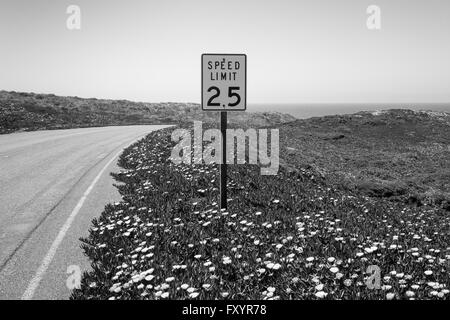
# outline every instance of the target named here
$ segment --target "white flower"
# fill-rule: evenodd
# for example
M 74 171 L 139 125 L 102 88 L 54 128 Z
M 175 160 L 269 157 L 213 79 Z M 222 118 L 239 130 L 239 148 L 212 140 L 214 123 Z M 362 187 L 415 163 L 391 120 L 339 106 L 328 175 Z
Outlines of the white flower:
M 329 272 L 336 273 L 340 270 L 336 267 L 332 267 L 329 269 L 331 271 Z
M 195 298 L 200 294 L 198 292 L 193 292 L 189 294 L 189 297 L 191 298 Z
M 169 284 L 165 283 L 164 282 L 161 286 L 161 289 L 164 290 L 168 289 L 170 286 Z
M 328 294 L 323 291 L 320 291 L 316 293 L 315 294 L 316 297 L 321 299 L 326 297 Z
M 413 291 L 409 290 L 407 291 L 405 292 L 407 293 L 405 293 L 407 297 L 414 297 L 415 293 Z
M 231 259 L 228 257 L 224 257 L 223 260 L 223 264 L 230 264 L 231 263 Z
M 323 284 L 320 284 L 316 285 L 315 289 L 318 291 L 322 291 L 324 287 L 324 285 Z
M 164 298 L 168 298 L 169 296 L 169 292 L 165 292 L 161 294 L 161 297 Z
M 434 273 L 430 270 L 427 270 L 423 273 L 425 273 L 425 275 L 429 276 L 433 274 Z
M 390 300 L 394 299 L 395 295 L 394 293 L 387 293 L 386 295 L 386 299 L 389 300 Z
M 276 270 L 280 269 L 281 267 L 282 266 L 278 263 L 276 263 L 275 265 L 274 263 L 273 269 Z

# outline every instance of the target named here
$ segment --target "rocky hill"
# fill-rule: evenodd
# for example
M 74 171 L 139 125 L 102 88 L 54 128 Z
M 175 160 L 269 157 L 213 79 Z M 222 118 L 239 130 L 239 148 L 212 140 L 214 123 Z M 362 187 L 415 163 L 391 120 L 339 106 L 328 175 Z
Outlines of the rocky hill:
M 280 136 L 282 148 L 282 157 L 289 166 L 312 167 L 334 184 L 362 192 L 370 196 L 387 198 L 397 201 L 405 201 L 419 205 L 425 202 L 437 204 L 450 210 L 450 114 L 443 112 L 400 110 L 367 111 L 349 115 L 319 117 L 295 121 L 281 126 Z
M 85 99 L 76 97 L 65 97 L 47 94 L 24 93 L 0 91 L 0 133 L 8 133 L 20 130 L 28 131 L 46 129 L 55 129 L 100 126 L 117 125 L 152 124 L 178 124 L 195 120 L 201 120 L 205 122 L 217 122 L 219 118 L 218 112 L 203 112 L 199 104 L 189 103 L 151 103 L 135 102 L 124 100 Z M 261 113 L 239 112 L 231 114 L 229 118 L 230 122 L 247 125 L 260 126 L 275 125 L 295 120 L 295 118 L 287 114 L 265 112 Z

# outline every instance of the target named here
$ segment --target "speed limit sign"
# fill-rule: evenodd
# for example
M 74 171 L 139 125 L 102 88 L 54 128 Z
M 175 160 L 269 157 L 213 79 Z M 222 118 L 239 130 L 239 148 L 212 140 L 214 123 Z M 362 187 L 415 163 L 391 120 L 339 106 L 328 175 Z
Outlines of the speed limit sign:
M 227 150 L 226 138 L 227 124 L 227 111 L 246 111 L 246 76 L 246 54 L 202 54 L 202 110 L 207 111 L 220 111 L 220 125 L 222 150 L 221 154 L 220 173 L 220 199 L 219 203 L 222 210 L 227 210 L 227 164 L 226 160 Z
M 209 111 L 246 111 L 246 54 L 202 54 L 202 110 Z

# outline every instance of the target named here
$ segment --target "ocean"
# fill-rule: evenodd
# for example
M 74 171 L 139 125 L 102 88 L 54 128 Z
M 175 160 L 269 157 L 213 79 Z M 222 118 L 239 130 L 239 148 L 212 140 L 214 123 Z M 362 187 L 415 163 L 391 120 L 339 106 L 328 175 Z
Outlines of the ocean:
M 301 119 L 328 115 L 345 114 L 350 114 L 362 111 L 369 111 L 393 109 L 427 110 L 436 111 L 441 111 L 450 113 L 450 103 L 402 103 L 404 104 L 396 103 L 389 104 L 385 103 L 378 104 L 372 103 L 352 103 L 346 104 L 342 103 L 330 104 L 322 104 L 318 103 L 306 104 L 279 104 L 274 103 L 270 104 L 249 104 L 246 111 L 257 112 L 272 111 L 291 114 L 291 115 Z

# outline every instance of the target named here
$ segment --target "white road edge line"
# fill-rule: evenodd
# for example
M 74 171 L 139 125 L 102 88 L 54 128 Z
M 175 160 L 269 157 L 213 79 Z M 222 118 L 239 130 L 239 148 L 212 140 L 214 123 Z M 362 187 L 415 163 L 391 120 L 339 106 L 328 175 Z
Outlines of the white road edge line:
M 83 195 L 69 216 L 60 230 L 57 236 L 53 242 L 49 250 L 42 261 L 34 276 L 29 283 L 27 288 L 21 298 L 21 300 L 29 300 L 33 298 L 34 294 L 53 259 L 55 255 L 57 250 L 64 238 L 75 218 L 79 212 L 88 196 L 104 172 L 107 168 L 123 151 L 122 149 L 121 151 L 114 155 L 107 163 L 97 175 Z

